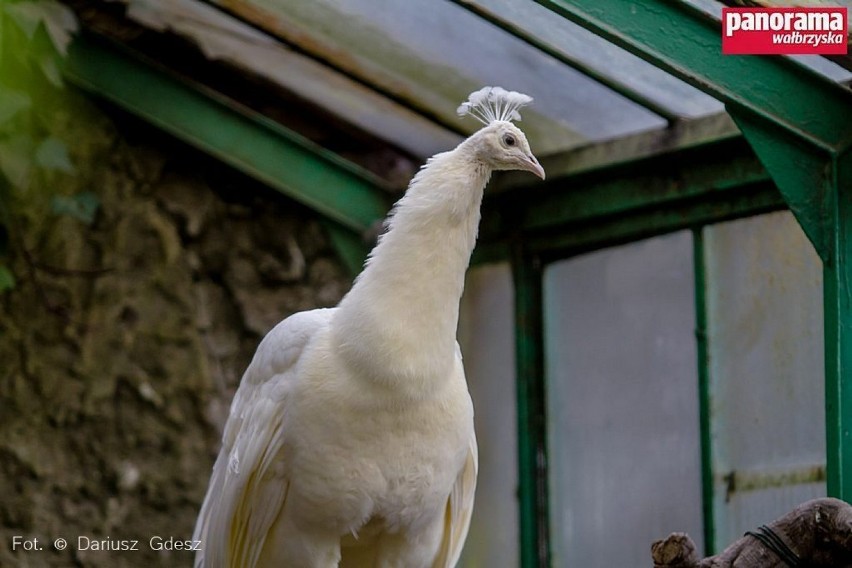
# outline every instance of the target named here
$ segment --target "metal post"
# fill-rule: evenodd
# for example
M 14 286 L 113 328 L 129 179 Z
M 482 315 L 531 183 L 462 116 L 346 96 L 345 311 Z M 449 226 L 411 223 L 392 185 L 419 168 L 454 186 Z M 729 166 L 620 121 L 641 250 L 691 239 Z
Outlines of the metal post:
M 824 263 L 825 374 L 827 437 L 827 482 L 828 494 L 852 502 L 852 152 L 848 152 L 833 163 L 833 171 L 828 174 L 835 181 L 828 209 L 832 238 L 831 255 Z
M 707 323 L 706 274 L 705 252 L 702 227 L 693 230 L 693 252 L 696 320 L 696 333 L 698 368 L 699 418 L 701 461 L 702 501 L 703 527 L 705 547 L 704 556 L 714 555 L 716 548 L 715 514 L 714 507 L 714 472 L 712 450 L 712 424 L 711 420 L 709 351 Z
M 512 261 L 515 290 L 517 375 L 519 492 L 521 533 L 520 552 L 522 568 L 546 568 L 550 566 L 547 457 L 544 370 L 542 280 L 543 267 L 540 258 L 526 252 L 520 247 L 515 248 Z

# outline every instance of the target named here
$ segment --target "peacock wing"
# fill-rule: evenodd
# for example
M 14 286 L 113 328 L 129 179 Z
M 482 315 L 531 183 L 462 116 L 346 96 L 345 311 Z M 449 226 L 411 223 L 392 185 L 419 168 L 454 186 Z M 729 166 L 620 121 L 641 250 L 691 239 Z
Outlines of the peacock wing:
M 454 568 L 460 557 L 470 524 L 472 514 L 478 469 L 478 448 L 474 432 L 472 430 L 469 441 L 469 449 L 465 463 L 456 480 L 447 502 L 445 514 L 444 532 L 439 555 L 433 568 Z
M 200 550 L 195 561 L 195 567 L 230 567 L 249 568 L 257 563 L 270 529 L 285 503 L 289 484 L 284 473 L 283 439 L 282 424 L 287 411 L 288 395 L 299 380 L 299 360 L 305 348 L 318 329 L 328 324 L 333 308 L 297 313 L 278 324 L 261 342 L 234 397 L 223 437 L 223 446 L 215 463 L 208 491 L 196 525 L 194 540 L 200 541 Z

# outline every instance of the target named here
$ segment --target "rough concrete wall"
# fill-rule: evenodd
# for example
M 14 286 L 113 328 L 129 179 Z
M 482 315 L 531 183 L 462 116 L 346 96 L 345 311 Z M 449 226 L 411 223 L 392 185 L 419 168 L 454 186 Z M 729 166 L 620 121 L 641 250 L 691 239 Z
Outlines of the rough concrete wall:
M 73 179 L 63 179 L 63 191 L 91 190 L 100 198 L 100 209 L 91 227 L 71 217 L 53 215 L 42 201 L 18 203 L 13 267 L 20 280 L 16 289 L 0 298 L 0 566 L 190 566 L 191 553 L 151 550 L 151 537 L 190 540 L 232 394 L 261 336 L 279 320 L 296 311 L 335 304 L 351 284 L 316 218 L 304 209 L 227 171 L 175 142 L 121 115 L 87 111 L 85 116 L 66 116 L 63 138 L 75 141 L 71 154 L 80 171 Z M 138 551 L 78 550 L 79 537 L 111 541 L 138 540 Z M 12 550 L 13 537 L 36 538 L 43 551 Z M 51 542 L 61 536 L 69 542 L 66 551 L 56 552 Z

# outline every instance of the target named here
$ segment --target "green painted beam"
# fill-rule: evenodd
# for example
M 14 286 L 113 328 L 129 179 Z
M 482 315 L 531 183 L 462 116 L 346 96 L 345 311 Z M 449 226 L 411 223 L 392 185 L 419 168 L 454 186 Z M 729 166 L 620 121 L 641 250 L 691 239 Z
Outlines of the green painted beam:
M 109 45 L 83 33 L 72 42 L 63 72 L 72 83 L 123 108 L 273 188 L 304 204 L 359 235 L 389 211 L 389 204 L 380 179 L 278 124 L 200 85 L 190 85 L 154 68 L 113 45 Z
M 522 225 L 524 229 L 532 230 L 612 215 L 617 215 L 641 208 L 662 207 L 671 202 L 688 200 L 754 183 L 771 181 L 760 161 L 755 159 L 745 144 L 725 147 L 723 152 L 684 152 L 679 154 L 678 162 L 669 162 L 667 168 L 656 160 L 642 167 L 615 171 L 588 182 L 578 178 L 573 184 L 561 184 L 544 195 L 530 196 L 525 205 Z M 742 146 L 741 153 L 736 151 L 735 146 Z
M 785 209 L 786 205 L 776 187 L 769 181 L 704 196 L 700 199 L 674 202 L 655 208 L 642 208 L 628 213 L 575 224 L 569 231 L 559 227 L 552 231 L 541 231 L 526 234 L 524 238 L 527 246 L 547 262 L 602 248 L 630 242 L 658 235 L 758 214 Z
M 770 124 L 733 109 L 731 114 L 742 130 L 750 144 L 777 184 L 789 206 L 823 260 L 828 261 L 831 254 L 831 228 L 828 224 L 830 195 L 833 191 L 831 182 L 833 156 Z
M 740 195 L 741 189 L 760 184 L 769 188 L 761 194 L 770 197 L 771 207 L 780 209 L 784 204 L 768 174 L 742 137 L 725 137 L 712 142 L 673 150 L 599 169 L 580 168 L 573 174 L 534 188 L 519 188 L 488 197 L 483 208 L 481 242 L 484 247 L 512 239 L 517 234 L 546 241 L 581 244 L 598 240 L 597 235 L 583 228 L 598 226 L 632 226 L 644 216 L 658 228 L 673 226 L 689 226 L 696 221 L 688 216 L 693 213 L 703 219 L 712 218 L 711 211 L 719 211 L 719 217 L 736 214 L 741 205 L 744 211 L 765 208 L 766 198 L 762 196 L 759 207 L 754 207 Z M 671 214 L 673 223 L 661 222 L 660 215 Z M 726 199 L 731 200 L 732 207 L 719 205 Z
M 545 412 L 543 302 L 543 265 L 538 257 L 527 252 L 522 243 L 514 243 L 512 254 L 512 263 L 515 292 L 517 391 L 518 455 L 519 479 L 518 493 L 520 508 L 520 564 L 522 568 L 546 567 L 550 566 L 548 477 L 547 460 L 547 438 Z
M 852 502 L 852 324 L 852 229 L 852 151 L 847 151 L 838 157 L 830 174 L 830 184 L 836 189 L 829 194 L 830 205 L 827 209 L 833 239 L 830 258 L 824 264 L 824 325 L 826 374 L 825 378 L 827 435 L 827 482 L 829 494 Z
M 710 379 L 711 381 L 708 339 L 707 279 L 703 227 L 696 227 L 693 232 L 693 263 L 695 291 L 696 333 L 698 376 L 698 396 L 701 468 L 702 504 L 704 546 L 703 556 L 713 556 L 716 550 L 716 527 L 713 495 L 714 491 L 714 465 L 713 460 Z

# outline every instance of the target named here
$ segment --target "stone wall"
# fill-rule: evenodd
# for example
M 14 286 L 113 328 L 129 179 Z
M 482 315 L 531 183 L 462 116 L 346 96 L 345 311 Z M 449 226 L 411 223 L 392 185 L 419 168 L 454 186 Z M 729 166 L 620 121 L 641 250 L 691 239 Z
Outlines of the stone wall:
M 336 304 L 351 284 L 315 214 L 113 109 L 94 109 L 87 103 L 85 112 L 68 113 L 56 128 L 64 140 L 74 140 L 71 152 L 78 173 L 56 179 L 62 193 L 92 191 L 101 203 L 92 224 L 52 212 L 45 199 L 17 200 L 12 235 L 12 265 L 18 280 L 15 290 L 0 296 L 0 539 L 0 566 L 190 566 L 191 553 L 150 550 L 150 537 L 189 539 L 205 489 L 231 396 L 261 336 L 280 320 L 295 311 Z M 79 537 L 102 540 L 138 539 L 139 551 L 76 551 Z M 14 535 L 38 539 L 42 552 L 11 551 Z M 59 536 L 68 540 L 68 549 L 58 553 L 50 543 Z

